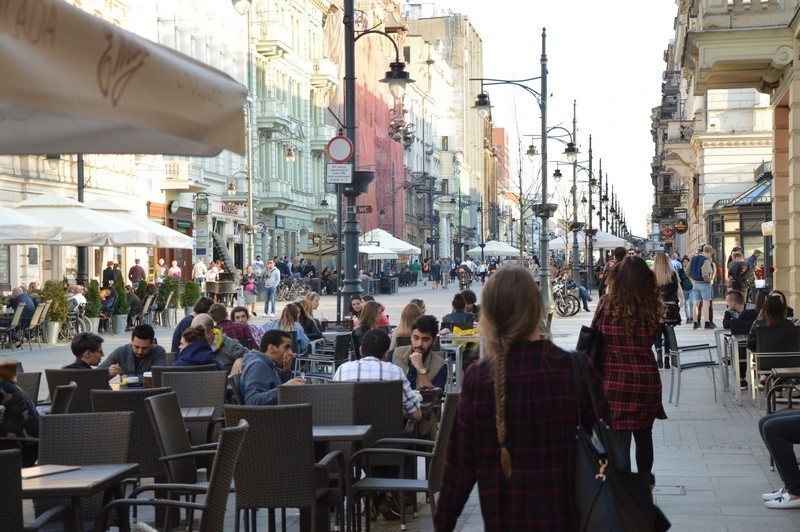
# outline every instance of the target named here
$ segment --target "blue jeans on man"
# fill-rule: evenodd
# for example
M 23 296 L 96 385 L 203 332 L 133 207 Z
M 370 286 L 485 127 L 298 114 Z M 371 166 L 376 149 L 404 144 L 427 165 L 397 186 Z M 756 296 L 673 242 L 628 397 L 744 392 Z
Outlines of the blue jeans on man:
M 265 305 L 264 310 L 265 314 L 270 314 L 269 308 L 271 303 L 272 308 L 271 312 L 273 315 L 276 311 L 276 287 L 265 287 Z

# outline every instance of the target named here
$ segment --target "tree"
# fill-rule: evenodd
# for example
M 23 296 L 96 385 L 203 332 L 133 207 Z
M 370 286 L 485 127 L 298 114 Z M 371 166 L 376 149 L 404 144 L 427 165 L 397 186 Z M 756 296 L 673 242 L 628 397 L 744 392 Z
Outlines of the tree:
M 92 318 L 96 318 L 100 316 L 101 309 L 100 286 L 98 281 L 93 278 L 90 282 L 85 294 L 86 302 L 84 313 L 86 317 Z
M 47 280 L 44 285 L 43 294 L 44 300 L 52 302 L 49 310 L 47 314 L 47 321 L 61 323 L 66 322 L 69 316 L 69 302 L 65 288 L 62 282 L 55 280 Z

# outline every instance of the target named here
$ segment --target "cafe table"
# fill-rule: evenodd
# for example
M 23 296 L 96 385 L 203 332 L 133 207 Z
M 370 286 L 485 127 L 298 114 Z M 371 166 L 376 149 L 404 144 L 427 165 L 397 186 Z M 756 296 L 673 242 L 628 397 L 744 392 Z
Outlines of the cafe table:
M 59 466 L 38 466 L 38 468 L 26 468 L 22 470 L 22 493 L 24 499 L 51 498 L 71 498 L 72 529 L 76 531 L 83 531 L 83 520 L 81 508 L 81 499 L 105 491 L 104 504 L 112 501 L 112 497 L 121 498 L 120 482 L 125 479 L 136 476 L 140 467 L 136 463 L 120 464 L 85 465 L 68 467 L 60 466 L 63 471 L 47 474 L 48 469 L 59 469 Z M 127 513 L 124 508 L 118 514 L 121 529 L 127 530 Z M 31 476 L 41 472 L 43 476 Z

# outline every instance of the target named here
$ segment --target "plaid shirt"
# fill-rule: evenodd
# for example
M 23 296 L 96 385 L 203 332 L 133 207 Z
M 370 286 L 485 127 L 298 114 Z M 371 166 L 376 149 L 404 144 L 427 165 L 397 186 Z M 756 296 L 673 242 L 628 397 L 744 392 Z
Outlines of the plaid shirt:
M 574 462 L 577 422 L 575 385 L 570 355 L 547 341 L 523 342 L 508 355 L 506 415 L 507 438 L 512 464 L 512 477 L 506 480 L 501 470 L 495 420 L 495 406 L 492 367 L 486 360 L 471 365 L 466 372 L 447 452 L 443 483 L 434 518 L 435 531 L 451 531 L 477 481 L 485 530 L 576 530 L 578 525 L 574 500 Z M 587 360 L 599 415 L 608 419 L 608 407 L 599 376 Z M 594 416 L 584 394 L 581 409 L 585 423 L 593 424 Z
M 227 320 L 222 320 L 217 325 L 222 331 L 226 335 L 241 342 L 243 346 L 249 349 L 256 349 L 259 347 L 256 343 L 248 325 L 244 323 Z
M 403 380 L 403 407 L 405 415 L 408 416 L 419 409 L 419 403 L 408 381 L 401 368 L 389 362 L 381 361 L 373 356 L 367 356 L 357 360 L 348 362 L 342 365 L 336 370 L 333 381 L 354 382 Z

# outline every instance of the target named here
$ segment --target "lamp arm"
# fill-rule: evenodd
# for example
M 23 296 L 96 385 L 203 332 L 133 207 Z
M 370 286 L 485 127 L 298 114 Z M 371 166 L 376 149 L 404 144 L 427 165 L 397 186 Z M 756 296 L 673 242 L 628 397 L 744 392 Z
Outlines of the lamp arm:
M 481 81 L 482 86 L 490 86 L 507 84 L 510 85 L 514 85 L 523 89 L 533 96 L 541 109 L 543 105 L 541 94 L 537 91 L 523 83 L 542 79 L 539 77 L 518 80 L 506 80 L 490 78 L 470 78 L 470 81 Z
M 387 33 L 381 30 L 373 29 L 369 29 L 371 30 L 366 30 L 357 34 L 354 39 L 354 42 L 356 42 L 362 37 L 369 34 L 380 34 L 386 37 L 392 44 L 394 48 L 396 56 L 396 62 L 399 63 L 400 61 L 399 50 L 397 44 L 393 38 Z

